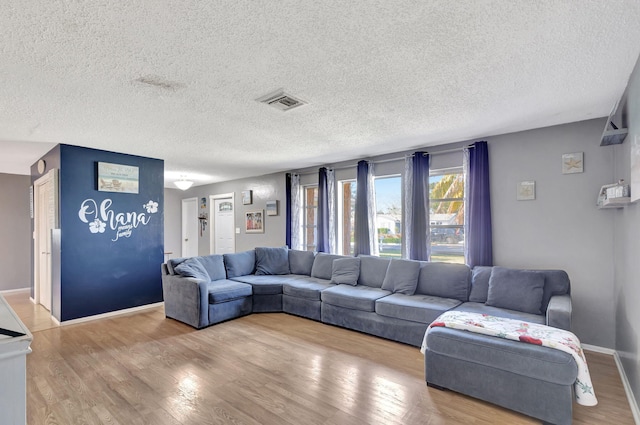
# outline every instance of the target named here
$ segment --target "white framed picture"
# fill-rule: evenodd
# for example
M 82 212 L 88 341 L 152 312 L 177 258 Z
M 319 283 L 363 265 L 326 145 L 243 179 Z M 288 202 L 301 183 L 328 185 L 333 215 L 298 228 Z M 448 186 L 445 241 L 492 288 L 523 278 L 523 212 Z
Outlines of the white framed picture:
M 562 155 L 562 174 L 566 174 L 581 173 L 584 171 L 584 157 L 583 152 L 577 152 L 575 153 L 568 153 Z
M 535 181 L 520 181 L 517 186 L 517 200 L 535 200 Z
M 245 213 L 245 233 L 264 233 L 264 213 L 263 209 L 258 211 L 251 211 Z

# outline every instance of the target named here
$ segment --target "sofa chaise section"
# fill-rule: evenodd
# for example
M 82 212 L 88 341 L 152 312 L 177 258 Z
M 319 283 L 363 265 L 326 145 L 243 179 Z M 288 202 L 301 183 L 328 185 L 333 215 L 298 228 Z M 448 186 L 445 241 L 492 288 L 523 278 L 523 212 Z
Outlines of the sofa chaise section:
M 212 256 L 173 259 L 161 266 L 162 282 L 166 317 L 172 318 L 188 324 L 198 329 L 217 323 L 252 313 L 252 289 L 251 285 L 226 279 L 226 272 L 221 254 Z

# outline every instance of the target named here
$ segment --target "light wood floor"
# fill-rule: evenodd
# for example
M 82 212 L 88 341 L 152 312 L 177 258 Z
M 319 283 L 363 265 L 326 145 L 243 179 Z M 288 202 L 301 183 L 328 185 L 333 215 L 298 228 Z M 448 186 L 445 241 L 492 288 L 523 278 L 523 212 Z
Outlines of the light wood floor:
M 424 381 L 423 357 L 416 348 L 285 314 L 255 314 L 197 331 L 188 326 L 164 317 L 163 308 L 156 308 L 133 314 L 62 327 L 46 322 L 24 293 L 5 297 L 28 327 L 33 326 L 33 352 L 27 358 L 28 424 L 105 424 L 340 424 L 538 424 L 536 420 L 456 393 L 427 388 Z M 633 418 L 613 358 L 604 354 L 586 353 L 599 405 L 589 408 L 574 404 L 574 424 L 633 424 Z

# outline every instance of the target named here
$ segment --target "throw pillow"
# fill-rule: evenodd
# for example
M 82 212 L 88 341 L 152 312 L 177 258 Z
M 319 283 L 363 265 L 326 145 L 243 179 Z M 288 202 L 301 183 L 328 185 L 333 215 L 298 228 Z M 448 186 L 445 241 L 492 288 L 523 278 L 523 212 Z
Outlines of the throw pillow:
M 348 284 L 354 286 L 358 283 L 358 279 L 360 272 L 360 258 L 354 257 L 347 257 L 349 258 L 334 259 L 332 265 L 332 270 L 331 283 L 338 284 Z
M 417 286 L 420 269 L 420 264 L 418 261 L 394 259 L 390 261 L 382 286 L 382 289 L 388 290 L 397 293 L 408 295 L 414 295 Z
M 534 314 L 541 314 L 541 308 L 544 284 L 544 275 L 540 272 L 528 270 L 518 270 L 499 267 L 493 267 L 489 281 L 488 295 L 486 305 L 492 306 Z
M 209 282 L 210 278 L 206 270 L 197 258 L 189 258 L 176 266 L 175 265 L 174 271 L 184 277 L 190 277 Z
M 286 247 L 277 248 L 267 247 L 255 247 L 256 257 L 256 275 L 281 275 L 290 273 L 289 263 L 288 248 Z

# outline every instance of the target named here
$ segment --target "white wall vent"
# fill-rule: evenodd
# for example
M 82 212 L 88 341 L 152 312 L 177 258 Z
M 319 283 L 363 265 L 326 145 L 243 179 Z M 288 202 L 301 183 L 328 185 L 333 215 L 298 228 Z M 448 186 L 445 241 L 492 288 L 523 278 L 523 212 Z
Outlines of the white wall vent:
M 287 111 L 300 106 L 307 104 L 307 102 L 286 93 L 282 89 L 256 99 L 256 101 L 272 106 L 282 111 Z

